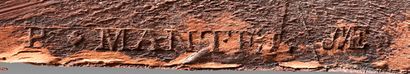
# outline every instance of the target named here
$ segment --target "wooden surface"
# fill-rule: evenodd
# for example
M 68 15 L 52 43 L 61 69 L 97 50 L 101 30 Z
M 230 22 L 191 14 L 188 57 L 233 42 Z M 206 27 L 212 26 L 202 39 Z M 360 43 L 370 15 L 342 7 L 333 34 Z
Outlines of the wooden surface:
M 58 66 L 79 66 L 157 68 L 169 68 L 183 70 L 200 70 L 207 69 L 218 70 L 222 69 L 237 70 L 261 70 L 284 71 L 341 71 L 348 70 L 389 72 L 394 73 L 407 73 L 410 68 L 410 26 L 410 0 L 378 0 L 374 1 L 360 0 L 310 0 L 306 1 L 296 0 L 260 0 L 252 1 L 230 0 L 213 1 L 203 0 L 155 0 L 151 1 L 139 0 L 112 0 L 104 1 L 82 0 L 0 0 L 0 62 L 20 62 Z

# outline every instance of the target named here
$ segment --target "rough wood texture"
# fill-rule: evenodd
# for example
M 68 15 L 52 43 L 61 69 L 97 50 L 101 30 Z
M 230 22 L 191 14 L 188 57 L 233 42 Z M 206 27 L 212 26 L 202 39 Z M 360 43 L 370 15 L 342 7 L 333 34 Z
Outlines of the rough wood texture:
M 92 0 L 0 0 L 0 62 L 23 62 L 28 63 L 61 66 L 84 66 L 137 67 L 169 68 L 187 70 L 216 69 L 245 70 L 299 71 L 353 72 L 370 73 L 407 73 L 410 69 L 410 0 L 404 0 L 272 0 L 253 0 L 249 1 L 237 0 L 218 0 L 214 1 L 206 0 L 102 0 L 98 1 Z

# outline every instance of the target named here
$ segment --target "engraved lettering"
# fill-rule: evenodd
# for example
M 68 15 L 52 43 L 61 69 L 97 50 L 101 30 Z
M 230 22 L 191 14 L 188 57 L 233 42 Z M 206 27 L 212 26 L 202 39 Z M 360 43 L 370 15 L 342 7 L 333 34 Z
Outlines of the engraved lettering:
M 254 36 L 255 30 L 253 30 L 250 34 L 250 35 L 249 47 L 252 47 L 253 45 Z
M 191 51 L 193 47 L 192 48 L 193 43 L 192 42 L 193 38 L 192 37 L 192 33 L 195 31 L 189 31 L 188 34 L 188 46 L 190 49 Z
M 214 39 L 213 44 L 214 42 L 213 46 L 214 44 L 213 51 L 218 51 L 219 43 L 219 34 L 218 36 L 219 31 L 215 31 L 214 33 L 214 37 L 213 41 Z
M 173 35 L 174 30 L 167 30 L 168 34 L 168 40 L 169 44 L 167 45 L 170 47 L 166 50 L 175 50 L 174 47 L 173 39 L 174 40 L 173 36 L 174 34 Z
M 322 41 L 323 45 L 323 48 L 328 50 L 332 49 L 334 45 L 334 41 L 336 40 L 333 40 L 337 37 L 335 36 L 338 30 L 336 27 L 335 31 L 330 34 L 330 38 L 326 38 Z
M 358 27 L 344 27 L 340 28 L 335 29 L 335 31 L 330 34 L 330 38 L 326 38 L 322 41 L 323 43 L 323 48 L 326 49 L 331 49 L 335 48 L 340 49 L 344 49 L 346 47 L 350 49 L 357 49 L 364 48 L 364 47 L 366 43 L 364 40 L 366 38 L 363 38 L 364 34 L 364 32 L 360 30 L 358 30 Z
M 40 35 L 36 35 L 35 36 L 34 31 L 36 28 L 31 27 L 28 29 L 29 33 L 28 31 L 29 37 L 29 41 L 27 42 L 29 42 L 27 46 L 26 47 L 30 48 L 34 47 L 34 43 L 45 36 L 45 31 L 42 27 L 40 30 Z
M 141 42 L 145 39 L 143 39 L 148 31 L 149 30 L 143 30 L 142 37 L 141 35 L 140 39 L 135 46 L 137 50 L 138 49 L 139 49 L 141 45 Z M 132 48 L 131 50 L 133 50 Z
M 75 47 L 83 40 L 83 36 L 81 35 L 82 34 L 78 35 L 78 31 L 74 31 L 68 35 L 68 43 L 70 43 L 70 46 L 74 46 Z
M 239 34 L 239 45 L 240 43 L 239 48 L 241 50 L 243 50 L 243 36 L 244 32 L 242 31 L 240 31 Z
M 111 29 L 100 29 L 100 44 L 93 50 L 102 49 L 103 49 L 105 45 L 104 44 L 105 39 L 104 41 L 105 37 L 108 43 L 108 46 L 109 50 L 113 51 L 113 50 L 117 48 L 118 44 L 119 43 L 121 44 L 119 48 L 116 50 L 123 50 L 125 47 L 125 41 L 124 43 L 125 35 L 125 29 L 116 29 L 116 31 L 114 37 L 111 39 L 110 37 L 106 38 L 105 35 L 106 32 L 104 31 L 109 30 Z M 119 41 L 118 43 L 119 39 L 122 39 L 120 43 Z
M 102 29 L 100 29 L 99 33 L 100 37 L 99 35 L 100 40 L 99 38 L 100 43 L 94 50 L 100 49 L 104 48 L 104 30 Z

